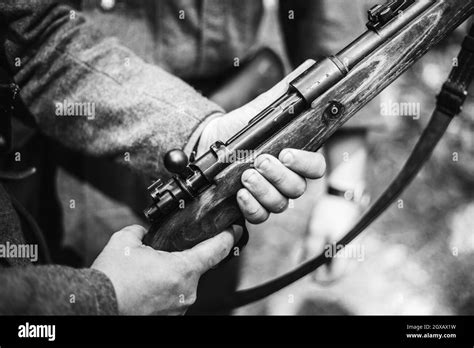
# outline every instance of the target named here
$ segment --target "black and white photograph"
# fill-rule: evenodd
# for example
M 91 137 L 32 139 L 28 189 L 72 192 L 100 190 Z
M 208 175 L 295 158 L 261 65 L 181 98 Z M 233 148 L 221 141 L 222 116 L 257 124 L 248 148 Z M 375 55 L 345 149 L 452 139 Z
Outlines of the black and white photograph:
M 317 344 L 474 345 L 474 87 L 474 0 L 0 0 L 0 347 L 43 344 L 125 343 L 135 345 L 169 343 L 302 343 Z

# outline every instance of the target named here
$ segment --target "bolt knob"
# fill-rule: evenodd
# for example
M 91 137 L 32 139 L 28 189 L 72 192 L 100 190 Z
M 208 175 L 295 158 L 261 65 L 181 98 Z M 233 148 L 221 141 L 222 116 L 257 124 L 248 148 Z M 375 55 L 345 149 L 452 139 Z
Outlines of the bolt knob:
M 186 154 L 182 150 L 178 149 L 173 149 L 166 153 L 164 160 L 164 165 L 168 171 L 181 177 L 185 177 L 188 171 L 187 167 L 189 163 L 189 160 Z

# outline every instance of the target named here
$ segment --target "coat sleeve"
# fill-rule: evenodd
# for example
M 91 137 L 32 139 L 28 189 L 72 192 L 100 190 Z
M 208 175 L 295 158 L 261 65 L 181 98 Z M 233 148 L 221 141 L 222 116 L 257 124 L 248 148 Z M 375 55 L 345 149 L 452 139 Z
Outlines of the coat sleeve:
M 66 266 L 50 265 L 41 265 L 35 266 L 26 258 L 8 258 L 2 253 L 0 260 L 0 315 L 43 315 L 47 314 L 62 315 L 70 314 L 87 315 L 110 315 L 118 313 L 115 290 L 111 281 L 104 273 L 94 269 L 74 269 Z M 21 234 L 21 227 L 19 219 L 3 186 L 0 184 L 0 243 L 5 248 L 6 242 L 19 246 L 24 245 L 25 241 Z
M 102 272 L 91 269 L 75 269 L 63 266 L 24 266 L 26 267 L 0 268 L 0 315 L 113 315 L 118 314 L 117 303 L 114 289 L 112 283 Z
M 15 72 L 15 79 L 21 89 L 21 96 L 42 132 L 72 149 L 95 156 L 108 157 L 118 160 L 145 174 L 156 175 L 163 167 L 161 162 L 162 154 L 171 148 L 183 148 L 203 127 L 204 121 L 208 116 L 222 113 L 221 108 L 208 100 L 182 81 L 156 66 L 145 63 L 131 51 L 122 46 L 113 38 L 106 38 L 83 16 L 71 8 L 52 0 L 1 0 L 0 13 L 7 28 L 7 36 L 4 44 L 9 65 Z

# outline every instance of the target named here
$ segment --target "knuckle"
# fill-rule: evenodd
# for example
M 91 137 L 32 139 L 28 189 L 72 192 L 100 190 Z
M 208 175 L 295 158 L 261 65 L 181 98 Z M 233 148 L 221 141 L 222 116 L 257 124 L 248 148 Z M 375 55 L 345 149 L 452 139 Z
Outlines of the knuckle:
M 278 170 L 280 171 L 276 171 L 269 179 L 276 185 L 279 186 L 283 184 L 287 181 L 287 175 L 286 175 L 284 170 Z
M 262 182 L 257 185 L 250 190 L 250 191 L 259 202 L 262 203 L 262 201 L 266 199 L 270 192 L 270 184 L 266 183 L 267 182 Z
M 262 209 L 261 208 L 261 207 L 255 204 L 249 204 L 248 206 L 247 204 L 245 211 L 248 216 L 252 217 L 256 217 L 260 215 Z
M 174 272 L 168 276 L 168 284 L 172 291 L 175 292 L 179 292 L 179 290 L 181 287 L 183 283 L 181 276 L 182 275 L 178 273 L 180 272 Z
M 178 274 L 179 282 L 180 283 L 188 282 L 193 280 L 196 276 L 197 272 L 194 266 L 188 259 L 184 258 L 180 259 L 182 260 L 178 264 L 176 273 Z
M 194 267 L 186 267 L 182 272 L 182 277 L 185 281 L 189 281 L 195 279 L 195 278 L 197 274 L 196 269 L 195 271 Z
M 258 210 L 252 213 L 249 213 L 246 218 L 250 222 L 256 224 L 265 222 L 268 218 L 269 217 L 269 213 L 266 210 L 262 209 L 258 209 Z
M 257 201 L 261 204 L 265 201 L 267 201 L 270 195 L 271 195 L 271 191 L 273 187 L 269 182 L 265 181 L 261 181 L 250 188 L 249 187 L 249 191 Z
M 190 306 L 194 304 L 196 302 L 197 296 L 195 291 L 194 291 L 186 297 L 185 301 L 185 305 L 189 307 Z
M 260 208 L 254 203 L 246 202 L 242 208 L 243 213 L 247 216 L 250 217 L 257 216 L 257 215 L 259 212 Z
M 123 240 L 125 236 L 125 232 L 122 230 L 119 231 L 114 233 L 113 233 L 110 239 L 111 239 L 111 241 L 115 242 Z

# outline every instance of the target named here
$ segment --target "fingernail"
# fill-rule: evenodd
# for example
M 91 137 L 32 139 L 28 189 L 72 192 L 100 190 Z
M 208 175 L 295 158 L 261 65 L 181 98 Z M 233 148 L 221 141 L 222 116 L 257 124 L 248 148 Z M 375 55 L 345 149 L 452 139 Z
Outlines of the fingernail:
M 248 202 L 249 198 L 249 195 L 246 190 L 240 190 L 238 193 L 238 198 L 245 203 Z
M 266 171 L 268 169 L 269 163 L 269 159 L 265 157 L 261 160 L 258 159 L 256 164 L 255 165 L 256 168 L 261 170 Z
M 249 170 L 245 172 L 244 171 L 242 178 L 243 181 L 250 184 L 255 181 L 255 172 L 253 170 Z
M 289 165 L 291 164 L 293 160 L 293 156 L 291 152 L 286 150 L 282 156 L 282 163 L 285 165 Z

